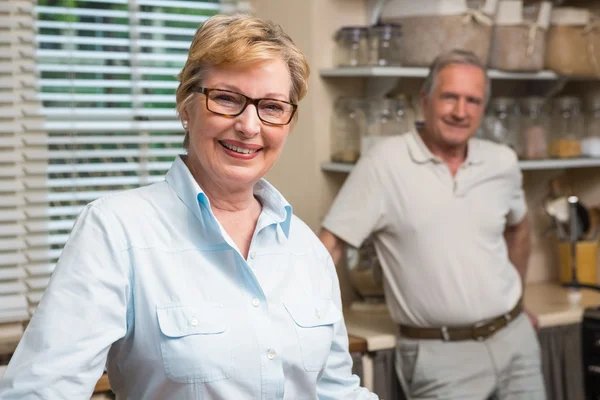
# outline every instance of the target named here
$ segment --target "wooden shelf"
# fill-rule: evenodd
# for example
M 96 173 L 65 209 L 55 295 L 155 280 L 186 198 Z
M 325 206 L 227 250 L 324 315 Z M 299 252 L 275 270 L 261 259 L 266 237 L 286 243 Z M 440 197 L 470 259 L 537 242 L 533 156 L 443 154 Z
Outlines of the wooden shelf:
M 425 78 L 429 72 L 429 68 L 419 67 L 340 67 L 320 70 L 320 77 L 386 77 Z M 495 70 L 488 70 L 488 76 L 492 79 L 517 80 L 556 80 L 560 76 L 551 71 L 531 72 L 518 73 L 506 72 Z
M 577 158 L 575 159 L 558 159 L 536 160 L 527 160 L 519 161 L 520 168 L 525 171 L 530 170 L 541 170 L 564 169 L 595 167 L 600 167 L 600 158 Z M 348 173 L 353 169 L 353 164 L 329 162 L 321 163 L 321 170 L 327 172 Z

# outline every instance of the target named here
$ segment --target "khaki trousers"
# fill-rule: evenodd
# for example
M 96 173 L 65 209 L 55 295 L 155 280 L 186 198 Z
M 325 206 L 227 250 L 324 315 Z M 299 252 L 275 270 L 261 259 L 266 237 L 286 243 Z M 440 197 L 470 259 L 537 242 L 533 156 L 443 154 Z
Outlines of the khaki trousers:
M 403 385 L 405 392 L 411 400 L 437 399 L 484 400 L 488 399 L 507 400 L 545 400 L 546 396 L 542 373 L 540 348 L 537 336 L 526 314 L 522 313 L 512 323 L 484 341 L 466 341 L 446 342 L 439 340 L 427 340 L 399 338 L 396 349 L 396 371 Z

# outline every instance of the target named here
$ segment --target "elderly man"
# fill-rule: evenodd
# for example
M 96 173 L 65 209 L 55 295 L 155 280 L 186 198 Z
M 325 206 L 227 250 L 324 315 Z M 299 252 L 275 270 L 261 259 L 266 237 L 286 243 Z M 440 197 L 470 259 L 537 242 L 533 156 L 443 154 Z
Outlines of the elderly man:
M 336 262 L 342 258 L 347 244 L 358 247 L 372 235 L 384 274 L 385 293 L 391 315 L 400 328 L 397 350 L 396 370 L 411 398 L 418 399 L 545 399 L 539 347 L 532 317 L 523 312 L 521 302 L 530 248 L 530 238 L 521 174 L 515 153 L 508 147 L 472 138 L 480 124 L 490 92 L 490 84 L 483 64 L 471 52 L 453 51 L 436 58 L 423 85 L 420 100 L 425 119 L 424 127 L 418 132 L 410 132 L 386 139 L 364 154 L 346 181 L 324 221 L 320 237 Z

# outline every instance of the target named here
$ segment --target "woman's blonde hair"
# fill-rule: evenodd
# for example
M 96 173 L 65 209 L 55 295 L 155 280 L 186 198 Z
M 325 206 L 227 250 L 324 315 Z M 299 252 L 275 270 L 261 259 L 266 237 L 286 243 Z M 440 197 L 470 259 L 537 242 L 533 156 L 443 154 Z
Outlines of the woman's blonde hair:
M 280 58 L 287 64 L 290 74 L 292 85 L 290 95 L 290 102 L 296 104 L 306 95 L 310 70 L 307 60 L 302 52 L 280 26 L 270 21 L 265 21 L 252 16 L 237 14 L 239 15 L 217 15 L 210 18 L 198 29 L 191 44 L 187 60 L 182 70 L 178 76 L 180 82 L 176 94 L 177 113 L 181 114 L 192 100 L 196 88 L 201 86 L 204 71 L 210 67 L 241 65 Z M 190 135 L 186 132 L 183 146 L 187 149 Z

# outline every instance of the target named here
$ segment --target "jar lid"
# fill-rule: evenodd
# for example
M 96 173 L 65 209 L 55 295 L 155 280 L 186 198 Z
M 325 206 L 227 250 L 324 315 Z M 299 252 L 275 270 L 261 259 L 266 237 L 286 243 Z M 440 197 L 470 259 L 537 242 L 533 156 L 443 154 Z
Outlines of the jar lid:
M 346 39 L 357 41 L 367 36 L 368 28 L 364 26 L 343 26 L 336 32 L 335 36 L 335 40 Z
M 505 97 L 495 97 L 490 100 L 490 107 L 496 109 L 505 109 L 513 107 L 516 105 L 516 100 L 515 98 Z
M 554 106 L 559 109 L 562 110 L 568 109 L 574 107 L 578 107 L 581 105 L 581 101 L 578 97 L 570 96 L 565 96 L 563 97 L 559 97 L 554 100 Z
M 402 27 L 400 24 L 384 23 L 379 23 L 370 27 L 370 30 L 377 33 L 382 37 L 386 39 L 390 39 L 392 37 L 402 37 Z
M 537 108 L 542 107 L 546 104 L 546 100 L 544 97 L 538 96 L 531 96 L 529 97 L 525 97 L 520 100 L 520 105 L 525 108 Z
M 588 98 L 586 104 L 587 109 L 591 111 L 596 111 L 600 109 L 600 97 L 599 95 L 595 95 Z

